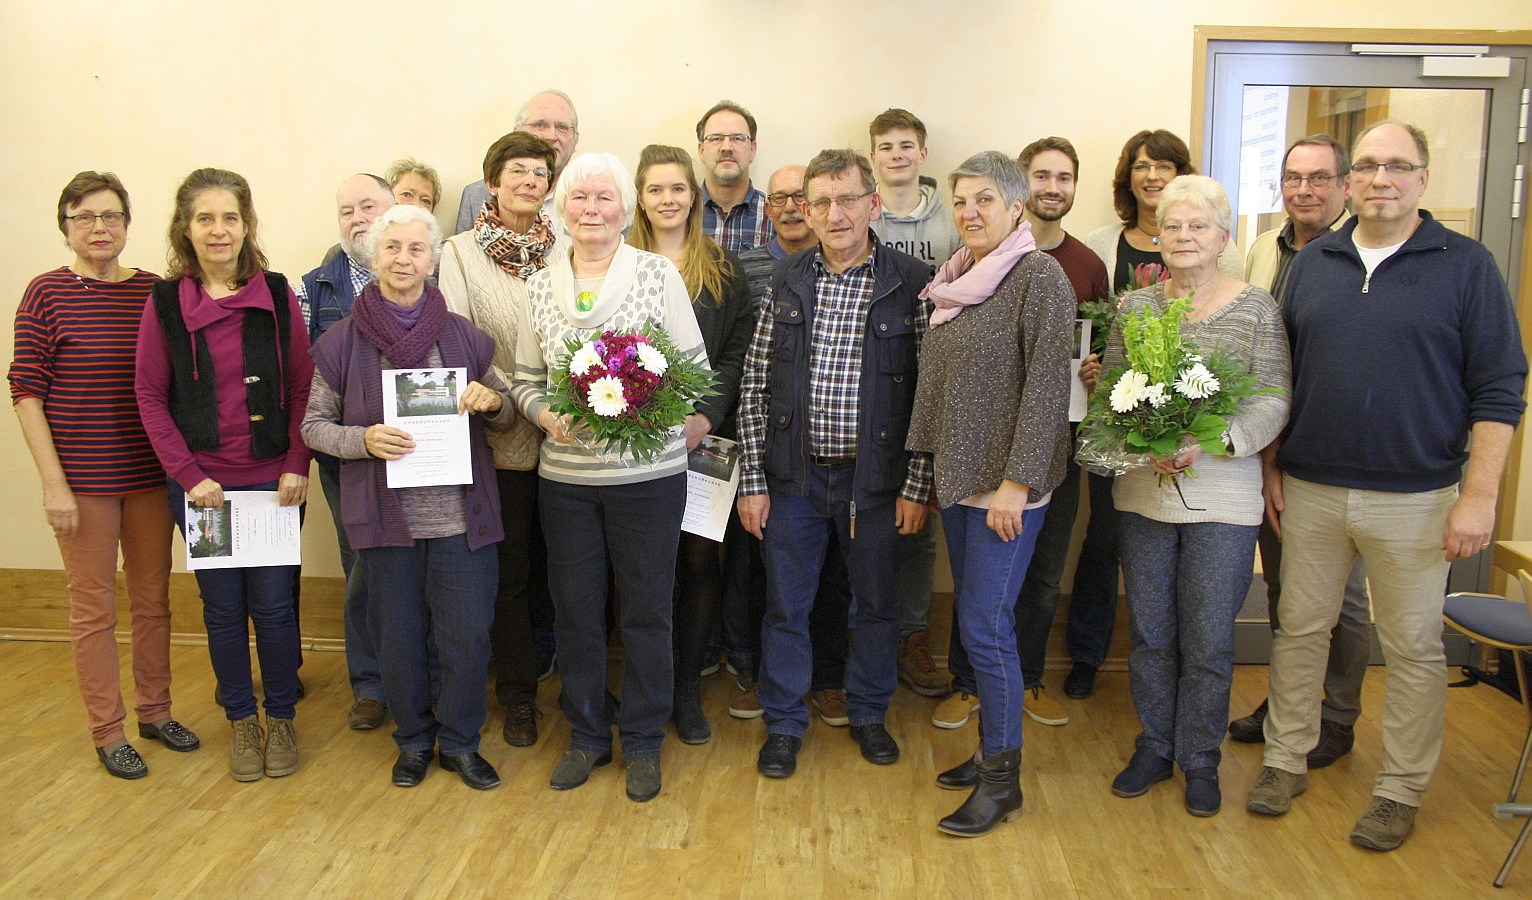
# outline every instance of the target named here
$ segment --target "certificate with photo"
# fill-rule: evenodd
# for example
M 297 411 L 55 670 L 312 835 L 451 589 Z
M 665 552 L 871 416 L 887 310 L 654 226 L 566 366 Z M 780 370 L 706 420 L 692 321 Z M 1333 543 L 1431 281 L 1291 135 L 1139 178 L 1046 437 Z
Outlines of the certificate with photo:
M 280 507 L 277 491 L 225 491 L 223 505 L 218 508 L 195 507 L 188 495 L 185 501 L 185 534 L 188 570 L 238 568 L 301 564 L 300 514 L 298 505 Z
M 459 393 L 468 383 L 465 368 L 437 368 L 433 369 L 389 369 L 382 372 L 384 423 L 407 433 L 415 444 L 414 450 L 401 458 L 386 462 L 387 483 L 390 488 L 467 484 L 473 481 L 468 414 L 458 414 Z
M 709 435 L 688 456 L 687 504 L 682 525 L 684 531 L 721 542 L 734 503 L 740 476 L 738 443 L 732 440 Z
M 1082 318 L 1075 321 L 1073 352 L 1070 367 L 1071 376 L 1070 381 L 1071 388 L 1069 418 L 1070 422 L 1079 422 L 1083 420 L 1087 411 L 1089 396 L 1079 378 L 1079 372 L 1085 357 L 1091 353 L 1091 340 L 1093 321 L 1087 318 Z

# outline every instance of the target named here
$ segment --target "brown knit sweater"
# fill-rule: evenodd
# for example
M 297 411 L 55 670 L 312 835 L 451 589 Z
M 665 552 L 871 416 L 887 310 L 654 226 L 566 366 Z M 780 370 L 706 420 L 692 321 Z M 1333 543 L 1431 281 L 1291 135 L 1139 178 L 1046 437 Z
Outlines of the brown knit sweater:
M 1068 419 L 1070 364 L 1076 305 L 1074 290 L 1058 263 L 1046 253 L 1032 251 L 1011 269 L 991 298 L 927 333 L 920 360 L 919 381 L 907 446 L 909 450 L 934 454 L 936 496 L 944 508 L 977 494 L 995 490 L 1005 478 L 1027 486 L 1034 501 L 1052 491 L 1062 481 L 1071 440 Z

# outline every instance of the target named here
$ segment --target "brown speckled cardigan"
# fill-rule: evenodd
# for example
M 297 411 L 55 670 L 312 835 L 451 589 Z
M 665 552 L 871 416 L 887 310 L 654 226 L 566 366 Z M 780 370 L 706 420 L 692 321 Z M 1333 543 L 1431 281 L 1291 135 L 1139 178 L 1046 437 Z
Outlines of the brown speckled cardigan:
M 936 496 L 944 509 L 970 496 L 994 490 L 1006 478 L 1028 486 L 1034 500 L 1052 491 L 1062 481 L 1072 438 L 1068 420 L 1070 365 L 1077 296 L 1059 264 L 1044 252 L 1031 252 L 1015 265 L 986 302 L 963 310 L 955 319 L 928 332 L 922 349 L 916 398 L 907 449 L 934 454 Z

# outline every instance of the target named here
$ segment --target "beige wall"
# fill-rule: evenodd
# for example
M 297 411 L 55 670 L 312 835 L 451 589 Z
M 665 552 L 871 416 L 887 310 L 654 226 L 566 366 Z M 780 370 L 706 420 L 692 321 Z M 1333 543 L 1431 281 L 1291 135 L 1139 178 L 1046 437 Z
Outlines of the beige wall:
M 1160 5 L 1094 0 L 962 3 L 872 2 L 575 2 L 548 4 L 355 2 L 218 4 L 185 2 L 0 0 L 0 170 L 8 174 L 0 237 L 7 264 L 0 273 L 0 312 L 8 321 L 30 276 L 70 260 L 52 221 L 58 191 L 73 172 L 90 167 L 117 171 L 134 195 L 136 219 L 124 263 L 160 271 L 170 199 L 177 182 L 195 166 L 214 165 L 238 170 L 253 182 L 265 246 L 275 268 L 294 276 L 310 269 L 335 238 L 332 192 L 342 177 L 359 170 L 381 171 L 395 157 L 413 155 L 439 166 L 448 187 L 441 218 L 451 222 L 462 185 L 477 178 L 483 148 L 507 129 L 521 100 L 541 87 L 558 86 L 574 96 L 582 116 L 581 149 L 613 151 L 631 162 L 646 142 L 691 143 L 695 115 L 723 95 L 747 105 L 761 121 L 760 174 L 831 145 L 864 146 L 866 120 L 890 105 L 909 107 L 930 126 L 930 172 L 940 176 L 974 150 L 1016 150 L 1035 137 L 1056 132 L 1074 140 L 1082 155 L 1082 186 L 1068 228 L 1078 234 L 1111 221 L 1107 178 L 1123 139 L 1144 126 L 1186 132 L 1190 122 L 1193 30 L 1196 24 L 1477 29 L 1532 29 L 1532 7 L 1523 0 L 1356 0 L 1350 3 L 1199 0 Z M 57 550 L 42 520 L 38 482 L 13 417 L 0 415 L 0 452 L 12 468 L 0 482 L 0 507 L 8 511 L 0 568 L 59 568 Z M 327 517 L 320 503 L 306 532 L 310 575 L 338 573 Z

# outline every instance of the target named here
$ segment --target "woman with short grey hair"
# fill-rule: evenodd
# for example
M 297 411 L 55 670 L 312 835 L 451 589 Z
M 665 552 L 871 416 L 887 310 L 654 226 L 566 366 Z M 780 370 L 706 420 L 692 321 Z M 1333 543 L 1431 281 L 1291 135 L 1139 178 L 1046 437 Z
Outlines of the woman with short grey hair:
M 954 643 L 971 661 L 983 710 L 980 745 L 972 759 L 938 776 L 939 787 L 974 790 L 965 803 L 937 825 L 942 832 L 965 837 L 980 836 L 1021 813 L 1020 771 L 1024 685 L 1015 633 L 1015 604 L 1053 489 L 1062 481 L 1069 444 L 1068 411 L 1071 343 L 1077 298 L 1061 267 L 1050 255 L 1038 252 L 1023 211 L 1028 188 L 1024 170 L 1007 155 L 990 150 L 968 159 L 951 176 L 954 220 L 963 243 L 922 294 L 936 301 L 922 351 L 920 373 L 907 448 L 931 455 L 955 588 Z

